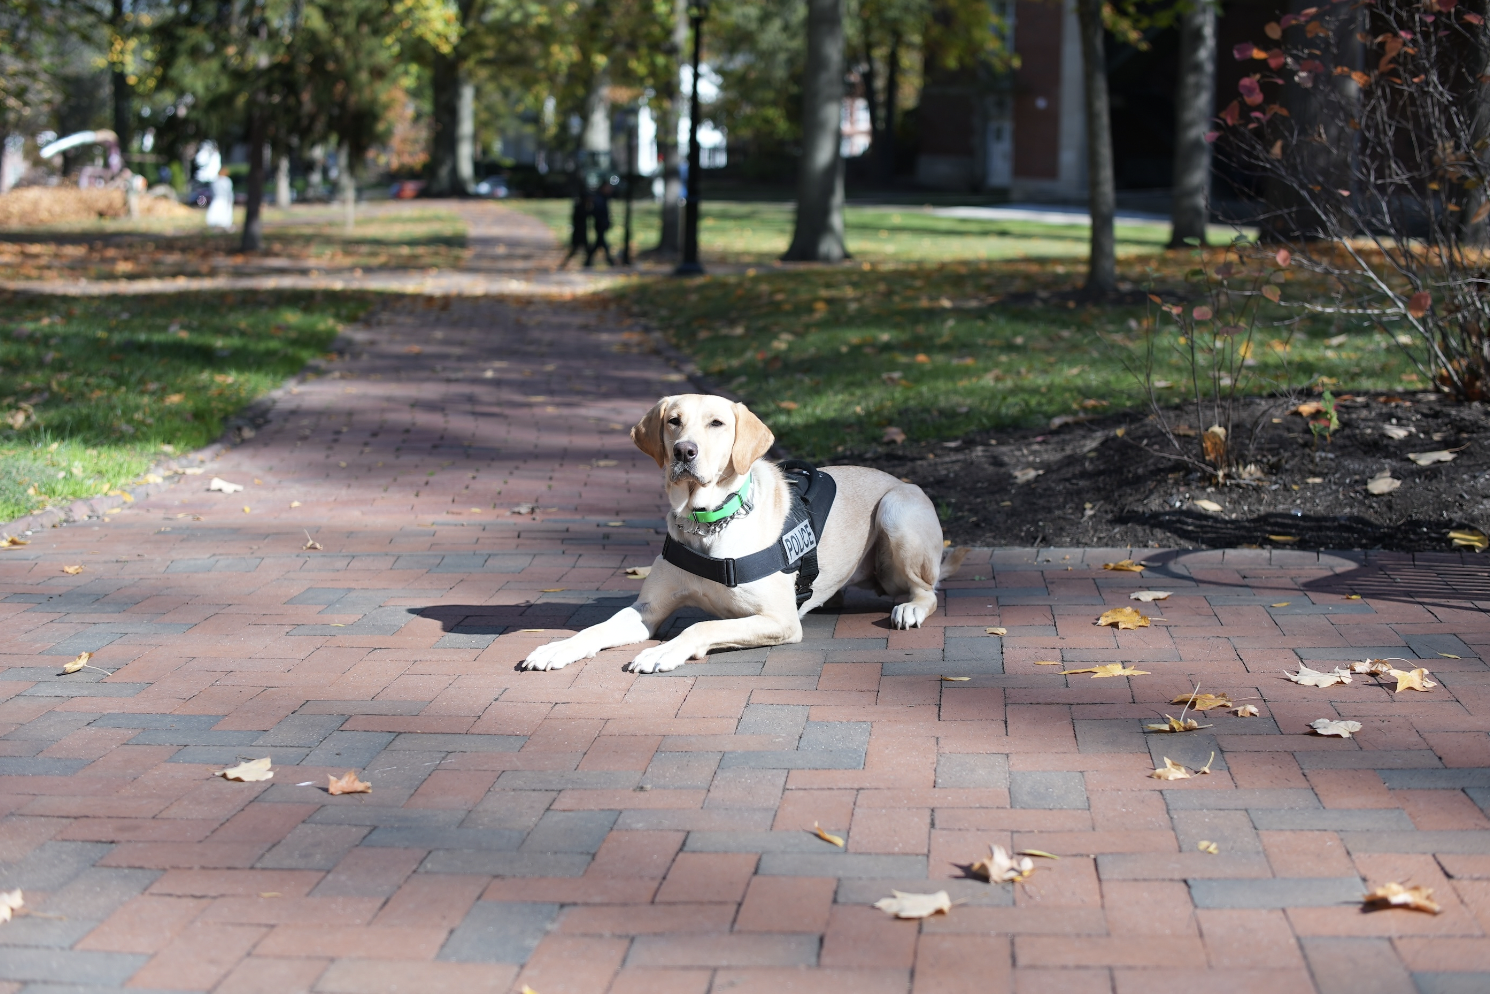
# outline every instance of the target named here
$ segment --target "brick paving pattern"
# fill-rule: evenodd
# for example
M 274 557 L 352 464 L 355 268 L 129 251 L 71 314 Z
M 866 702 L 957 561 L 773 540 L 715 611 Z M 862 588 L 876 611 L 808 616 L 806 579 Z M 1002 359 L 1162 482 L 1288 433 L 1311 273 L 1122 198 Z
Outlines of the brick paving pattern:
M 624 568 L 650 563 L 660 546 L 662 501 L 655 464 L 631 447 L 626 430 L 658 395 L 687 387 L 621 317 L 585 302 L 516 297 L 397 303 L 346 334 L 332 372 L 284 394 L 258 433 L 195 476 L 104 519 L 45 531 L 1 555 L 0 888 L 23 887 L 31 914 L 0 925 L 0 993 L 116 990 L 250 992 L 657 994 L 1241 991 L 1456 994 L 1490 991 L 1490 674 L 1485 665 L 1490 577 L 1474 556 L 1132 549 L 1152 565 L 1142 576 L 1100 569 L 1131 550 L 975 549 L 924 630 L 890 631 L 885 602 L 854 597 L 842 612 L 809 615 L 802 644 L 718 654 L 665 675 L 625 674 L 626 649 L 548 674 L 513 670 L 534 645 L 605 616 L 636 595 Z M 1397 694 L 1365 676 L 1325 690 L 1291 684 L 1283 670 L 1388 656 L 1422 660 L 1440 687 Z M 1259 707 L 1255 719 L 1211 711 L 1184 737 L 1143 731 L 1194 685 Z M 1054 852 L 1024 884 L 988 884 L 964 875 L 992 844 Z M 1444 913 L 1361 912 L 1360 893 L 1387 880 L 1430 886 Z M 925 923 L 892 920 L 871 905 L 892 891 L 948 891 L 960 904 Z M 1137 632 L 1095 627 L 1096 615 L 1144 587 L 1173 591 Z M 211 772 L 268 754 L 272 781 L 230 784 Z M 1195 769 L 1214 753 L 1211 775 L 1164 782 L 1147 775 L 1166 755 Z M 1151 674 L 1110 680 L 1058 672 L 1116 660 Z M 1363 724 L 1352 740 L 1310 735 L 1308 721 L 1336 716 Z M 352 768 L 373 793 L 330 797 L 324 784 Z M 61 664 L 83 650 L 101 669 L 60 676 Z M 233 495 L 205 491 L 211 474 L 247 486 Z M 847 840 L 842 850 L 810 834 L 814 823 Z

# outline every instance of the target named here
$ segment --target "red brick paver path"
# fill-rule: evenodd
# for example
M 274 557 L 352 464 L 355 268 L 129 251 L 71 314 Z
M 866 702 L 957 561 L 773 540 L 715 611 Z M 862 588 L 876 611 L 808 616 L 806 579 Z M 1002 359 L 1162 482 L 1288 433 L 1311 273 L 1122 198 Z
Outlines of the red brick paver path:
M 650 562 L 662 538 L 656 466 L 631 447 L 624 429 L 679 378 L 615 315 L 578 302 L 480 298 L 394 306 L 348 334 L 334 372 L 284 395 L 253 438 L 182 484 L 103 520 L 49 530 L 1 554 L 0 887 L 23 887 L 31 914 L 0 925 L 0 992 L 188 991 L 251 992 L 654 994 L 1248 991 L 1457 994 L 1490 990 L 1490 679 L 1483 661 L 1490 579 L 1475 557 L 1141 550 L 1152 565 L 1142 576 L 1100 569 L 1126 550 L 977 550 L 924 631 L 890 632 L 881 601 L 808 617 L 801 645 L 720 654 L 662 677 L 624 674 L 621 649 L 552 674 L 513 671 L 535 643 L 605 616 L 636 593 L 623 568 Z M 1322 690 L 1293 685 L 1282 671 L 1386 656 L 1421 659 L 1440 686 L 1397 694 L 1370 677 Z M 1143 731 L 1193 685 L 1259 707 L 1258 718 L 1212 711 L 1185 737 Z M 1024 884 L 985 884 L 963 874 L 993 844 L 1056 853 Z M 1363 887 L 1393 881 L 1432 887 L 1443 914 L 1359 910 Z M 951 893 L 953 912 L 923 923 L 892 920 L 871 905 L 894 890 Z M 1118 633 L 1093 623 L 1141 587 L 1171 590 L 1148 629 Z M 268 754 L 276 767 L 270 783 L 226 783 L 211 771 Z M 1210 775 L 1166 783 L 1147 776 L 1165 755 L 1196 769 L 1214 753 Z M 1129 661 L 1149 675 L 1101 680 L 1058 670 Z M 325 782 L 351 768 L 373 784 L 371 795 L 328 796 Z M 1317 738 L 1307 723 L 1323 716 L 1360 721 L 1354 739 Z M 60 676 L 61 663 L 87 649 L 102 669 Z M 232 495 L 205 491 L 211 474 L 247 487 Z M 847 840 L 842 850 L 809 833 L 815 823 Z

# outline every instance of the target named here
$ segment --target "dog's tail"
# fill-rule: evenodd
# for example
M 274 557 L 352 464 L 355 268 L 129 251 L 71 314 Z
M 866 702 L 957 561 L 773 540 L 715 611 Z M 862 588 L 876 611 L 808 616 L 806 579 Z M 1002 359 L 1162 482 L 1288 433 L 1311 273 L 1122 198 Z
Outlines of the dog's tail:
M 956 573 L 971 550 L 967 547 L 944 548 L 937 582 L 947 579 Z

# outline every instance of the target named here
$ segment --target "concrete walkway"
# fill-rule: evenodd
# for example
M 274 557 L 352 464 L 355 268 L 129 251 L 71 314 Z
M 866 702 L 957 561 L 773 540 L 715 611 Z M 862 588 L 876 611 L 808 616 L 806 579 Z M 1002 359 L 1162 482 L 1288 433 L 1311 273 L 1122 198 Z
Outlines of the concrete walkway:
M 1490 576 L 1477 557 L 1135 550 L 1151 565 L 1143 574 L 1102 570 L 1129 550 L 975 550 L 925 630 L 890 632 L 883 601 L 808 617 L 803 644 L 719 655 L 659 677 L 623 673 L 624 650 L 549 674 L 513 671 L 531 647 L 627 604 L 639 585 L 623 569 L 651 562 L 662 539 L 658 472 L 625 433 L 657 395 L 686 387 L 623 319 L 587 302 L 524 297 L 404 301 L 349 332 L 350 357 L 281 401 L 255 436 L 198 475 L 103 520 L 48 530 L 1 554 L 0 888 L 23 887 L 29 914 L 0 925 L 0 991 L 354 992 L 601 994 L 907 994 L 1087 994 L 1162 990 L 1462 994 L 1490 989 L 1490 672 L 1485 665 Z M 1386 656 L 1421 660 L 1439 686 L 1398 694 L 1367 676 L 1322 690 L 1293 684 L 1282 672 Z M 1210 711 L 1184 736 L 1143 731 L 1193 685 L 1259 708 L 1257 718 Z M 964 874 L 993 845 L 1050 852 L 1024 884 L 987 884 Z M 1443 913 L 1360 910 L 1363 890 L 1389 881 L 1431 887 Z M 950 893 L 952 912 L 923 922 L 893 920 L 872 905 L 893 890 Z M 1137 589 L 1168 589 L 1148 628 L 1118 633 L 1093 622 Z M 269 755 L 270 782 L 228 783 L 211 772 Z M 1195 770 L 1212 757 L 1209 775 L 1164 782 L 1148 775 L 1166 756 Z M 1316 737 L 1307 723 L 1323 716 L 1361 722 L 1352 739 Z M 1147 674 L 1103 680 L 1059 670 L 1129 662 Z M 329 796 L 327 778 L 353 769 L 373 793 Z M 100 668 L 60 676 L 62 664 L 84 650 Z M 212 474 L 246 487 L 233 495 L 205 491 Z M 847 841 L 841 849 L 810 833 L 815 824 Z

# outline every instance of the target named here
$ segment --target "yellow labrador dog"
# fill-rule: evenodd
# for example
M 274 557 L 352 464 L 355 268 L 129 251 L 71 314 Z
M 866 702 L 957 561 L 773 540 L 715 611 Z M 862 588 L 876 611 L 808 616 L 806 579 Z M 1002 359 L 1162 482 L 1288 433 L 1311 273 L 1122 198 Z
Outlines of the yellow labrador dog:
M 720 619 L 693 624 L 672 640 L 640 651 L 627 668 L 642 673 L 669 671 L 714 649 L 758 647 L 798 642 L 802 637 L 800 617 L 849 585 L 872 586 L 896 599 L 890 621 L 898 629 L 918 627 L 936 610 L 936 584 L 958 568 L 966 550 L 945 555 L 937 511 L 921 489 L 873 468 L 845 466 L 821 470 L 831 479 L 814 493 L 837 490 L 819 535 L 805 519 L 789 530 L 783 526 L 801 517 L 782 469 L 762 458 L 775 440 L 767 426 L 743 405 L 718 396 L 693 394 L 664 397 L 631 431 L 632 440 L 662 468 L 670 510 L 667 520 L 671 555 L 657 558 L 635 604 L 572 637 L 536 648 L 521 665 L 532 670 L 556 669 L 606 649 L 649 640 L 678 608 L 698 607 Z M 797 572 L 778 571 L 734 586 L 688 571 L 668 559 L 707 565 L 737 562 L 759 552 L 798 560 L 816 539 L 818 574 L 799 604 Z

